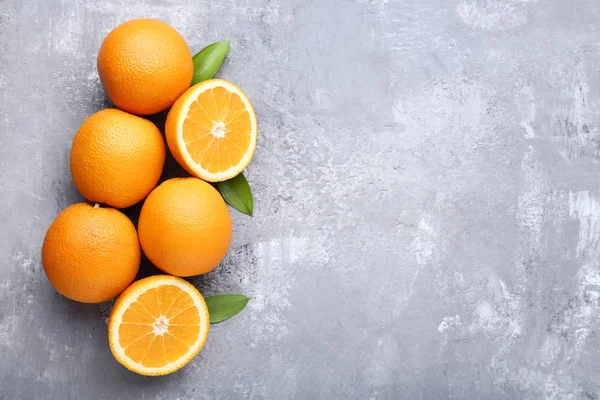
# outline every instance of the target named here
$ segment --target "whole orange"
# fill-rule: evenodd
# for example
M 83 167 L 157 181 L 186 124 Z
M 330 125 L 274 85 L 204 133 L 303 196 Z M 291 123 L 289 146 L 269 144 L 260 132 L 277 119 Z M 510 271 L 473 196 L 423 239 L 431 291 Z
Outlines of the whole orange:
M 190 86 L 193 74 L 193 65 L 192 56 L 184 39 L 173 27 L 161 21 L 153 19 L 135 19 L 121 24 L 108 34 L 100 48 L 97 63 L 100 79 L 108 97 L 117 107 L 134 114 L 149 115 L 165 110 Z
M 70 206 L 59 214 L 47 231 L 42 248 L 42 261 L 45 272 L 49 280 L 59 293 L 73 300 L 88 303 L 96 303 L 108 300 L 120 294 L 134 279 L 139 269 L 141 252 L 135 227 L 125 215 L 115 209 L 92 206 L 86 203 L 79 203 Z
M 76 187 L 88 200 L 98 203 L 104 203 L 117 208 L 129 207 L 143 200 L 157 184 L 163 171 L 165 159 L 165 147 L 164 140 L 159 130 L 152 122 L 117 109 L 105 109 L 94 114 L 85 121 L 75 135 L 71 149 L 70 164 L 72 177 Z
M 142 249 L 151 262 L 166 273 L 178 276 L 192 276 L 206 273 L 214 269 L 224 258 L 228 250 L 232 235 L 232 225 L 228 209 L 220 194 L 209 184 L 197 178 L 174 178 L 164 182 L 152 191 L 143 204 L 138 223 L 138 231 Z

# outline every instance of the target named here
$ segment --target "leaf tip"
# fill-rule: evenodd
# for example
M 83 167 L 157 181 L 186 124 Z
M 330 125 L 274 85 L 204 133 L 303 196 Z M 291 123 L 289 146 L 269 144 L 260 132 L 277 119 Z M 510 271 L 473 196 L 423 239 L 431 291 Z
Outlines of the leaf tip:
M 231 40 L 230 39 L 226 39 L 228 40 L 224 40 L 220 42 L 224 45 L 225 45 L 226 49 L 226 53 L 228 53 L 230 49 L 230 44 Z

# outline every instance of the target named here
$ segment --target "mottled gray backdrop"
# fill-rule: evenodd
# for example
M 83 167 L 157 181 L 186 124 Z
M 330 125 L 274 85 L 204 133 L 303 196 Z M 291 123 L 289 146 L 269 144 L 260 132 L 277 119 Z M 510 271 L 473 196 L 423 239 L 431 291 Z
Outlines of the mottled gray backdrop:
M 598 399 L 600 395 L 600 65 L 600 3 L 596 0 L 55 0 L 0 0 L 0 399 L 7 399 L 532 399 Z M 191 281 L 206 295 L 238 291 L 254 298 L 247 309 L 233 320 L 214 326 L 204 350 L 188 367 L 171 376 L 147 379 L 128 372 L 113 359 L 107 344 L 106 319 L 112 304 L 82 305 L 61 298 L 47 282 L 40 261 L 40 248 L 46 229 L 60 210 L 83 199 L 75 190 L 67 167 L 71 141 L 82 120 L 108 104 L 98 79 L 95 57 L 102 39 L 115 25 L 135 17 L 157 17 L 173 25 L 184 35 L 194 53 L 211 42 L 231 38 L 233 48 L 219 75 L 240 85 L 254 102 L 261 127 L 258 148 L 247 173 L 255 195 L 255 218 L 232 212 L 235 234 L 227 260 L 216 271 Z M 170 159 L 165 176 L 181 175 L 181 169 Z M 127 211 L 135 222 L 140 206 Z M 156 273 L 146 262 L 141 274 Z

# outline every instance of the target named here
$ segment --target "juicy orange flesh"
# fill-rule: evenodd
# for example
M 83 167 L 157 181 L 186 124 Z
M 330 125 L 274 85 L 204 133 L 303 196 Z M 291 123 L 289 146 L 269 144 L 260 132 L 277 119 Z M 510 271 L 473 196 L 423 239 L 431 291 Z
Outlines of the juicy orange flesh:
M 119 327 L 119 344 L 125 350 L 125 354 L 133 361 L 139 363 L 148 368 L 161 367 L 169 363 L 176 361 L 186 354 L 198 338 L 200 331 L 200 315 L 190 295 L 175 285 L 165 285 L 147 291 L 139 296 L 136 301 L 132 303 L 123 315 L 122 322 Z M 161 329 L 166 331 L 157 333 Z
M 250 145 L 252 128 L 250 115 L 239 95 L 231 92 L 222 87 L 216 87 L 201 93 L 191 105 L 184 121 L 182 134 L 188 153 L 192 159 L 204 169 L 211 172 L 222 172 L 239 163 L 243 157 Z

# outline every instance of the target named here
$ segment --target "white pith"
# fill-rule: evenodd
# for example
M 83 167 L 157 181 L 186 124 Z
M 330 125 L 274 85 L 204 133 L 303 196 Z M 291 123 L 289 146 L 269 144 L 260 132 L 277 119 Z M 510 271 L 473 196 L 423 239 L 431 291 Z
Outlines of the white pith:
M 221 139 L 219 138 L 224 138 L 227 131 L 225 124 L 221 121 L 217 121 L 219 122 L 215 122 L 211 131 L 212 135 L 216 138 Z
M 160 315 L 155 321 L 152 325 L 153 329 L 153 333 L 157 336 L 161 336 L 169 332 L 169 321 L 167 317 L 163 315 Z

